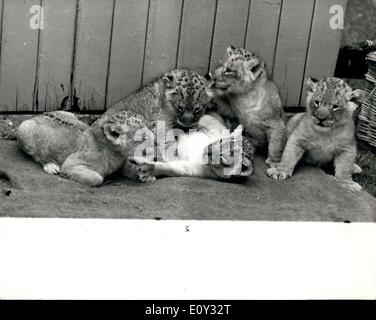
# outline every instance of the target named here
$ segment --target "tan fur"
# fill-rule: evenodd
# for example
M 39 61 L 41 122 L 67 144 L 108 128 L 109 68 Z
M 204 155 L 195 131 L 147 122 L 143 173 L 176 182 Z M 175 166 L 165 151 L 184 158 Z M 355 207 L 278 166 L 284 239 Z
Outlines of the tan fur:
M 245 49 L 229 47 L 223 61 L 218 68 L 214 71 L 213 83 L 209 92 L 213 97 L 213 101 L 217 106 L 218 111 L 223 117 L 239 123 L 244 126 L 246 134 L 257 147 L 268 144 L 268 156 L 267 163 L 270 165 L 280 160 L 284 146 L 286 142 L 286 130 L 282 105 L 277 89 L 274 83 L 268 79 L 264 61 L 249 51 Z
M 104 177 L 113 173 L 122 166 L 132 149 L 134 132 L 144 126 L 143 119 L 127 112 L 121 112 L 107 119 L 90 127 L 80 121 L 72 114 L 62 111 L 55 111 L 25 121 L 19 126 L 17 134 L 19 147 L 33 157 L 35 161 L 41 164 L 46 172 L 52 174 L 60 174 L 65 177 L 89 186 L 98 186 L 102 184 Z
M 356 153 L 356 149 L 354 131 L 354 123 L 352 115 L 356 107 L 356 102 L 361 99 L 362 93 L 358 90 L 352 91 L 350 87 L 342 80 L 335 78 L 329 78 L 315 83 L 311 78 L 307 82 L 308 89 L 307 104 L 307 109 L 306 113 L 296 115 L 289 121 L 288 128 L 289 137 L 280 164 L 273 168 L 270 168 L 267 173 L 271 178 L 284 180 L 291 177 L 297 163 L 302 159 L 307 163 L 319 166 L 329 162 L 333 162 L 335 167 L 335 176 L 340 184 L 352 190 L 361 190 L 361 186 L 352 180 L 352 172 L 359 171 L 359 167 L 355 165 Z

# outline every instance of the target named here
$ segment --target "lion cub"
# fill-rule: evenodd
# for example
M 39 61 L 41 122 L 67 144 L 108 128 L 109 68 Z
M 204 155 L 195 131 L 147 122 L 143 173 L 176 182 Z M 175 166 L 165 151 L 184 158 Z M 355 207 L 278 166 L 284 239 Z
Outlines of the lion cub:
M 60 174 L 64 177 L 89 186 L 99 186 L 103 183 L 104 177 L 113 173 L 121 167 L 128 156 L 134 149 L 133 136 L 136 131 L 144 127 L 144 119 L 128 111 L 120 112 L 99 123 L 98 121 L 90 127 L 79 120 L 71 113 L 62 111 L 55 111 L 24 121 L 19 127 L 17 133 L 18 143 L 21 149 L 43 166 L 44 171 L 50 174 Z
M 232 133 L 227 129 L 223 120 L 218 114 L 212 113 L 201 116 L 197 125 L 197 130 L 192 130 L 188 133 L 182 131 L 177 135 L 177 139 L 172 142 L 169 146 L 163 161 L 156 161 L 142 157 L 133 157 L 128 160 L 123 170 L 124 175 L 130 178 L 135 179 L 141 182 L 150 182 L 159 177 L 169 177 L 184 176 L 226 180 L 241 177 L 249 177 L 253 172 L 253 158 L 249 151 L 253 149 L 249 144 L 247 139 L 242 139 L 243 126 L 239 125 Z M 133 170 L 134 165 L 138 165 L 138 171 Z
M 310 78 L 307 81 L 308 94 L 307 97 L 307 109 L 306 113 L 298 114 L 291 118 L 288 124 L 288 140 L 280 163 L 276 167 L 268 169 L 267 173 L 271 178 L 284 180 L 291 177 L 295 167 L 299 160 L 303 158 L 307 163 L 315 165 L 322 165 L 329 162 L 334 162 L 335 172 L 335 176 L 341 185 L 349 189 L 357 191 L 361 190 L 361 186 L 352 180 L 352 174 L 362 171 L 355 163 L 356 155 L 355 134 L 353 114 L 364 95 L 362 90 L 352 90 L 343 80 L 336 78 L 329 78 L 318 81 Z
M 280 161 L 283 149 L 286 142 L 286 129 L 284 119 L 284 114 L 280 97 L 277 88 L 273 82 L 269 80 L 265 66 L 265 62 L 248 50 L 240 48 L 235 48 L 231 46 L 227 50 L 222 62 L 214 72 L 214 76 L 208 75 L 208 80 L 213 79 L 210 93 L 214 102 L 223 118 L 238 122 L 244 126 L 246 135 L 253 143 L 257 147 L 268 144 L 268 157 L 266 163 L 270 165 Z

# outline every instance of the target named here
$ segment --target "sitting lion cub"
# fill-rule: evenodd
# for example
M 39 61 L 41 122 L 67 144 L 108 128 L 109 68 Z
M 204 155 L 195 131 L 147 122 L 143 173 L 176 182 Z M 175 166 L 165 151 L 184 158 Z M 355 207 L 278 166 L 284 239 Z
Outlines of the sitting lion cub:
M 133 136 L 136 131 L 144 127 L 143 119 L 128 111 L 119 112 L 102 122 L 97 122 L 91 127 L 78 120 L 72 113 L 61 111 L 55 111 L 24 121 L 19 127 L 17 132 L 18 144 L 23 151 L 32 156 L 34 160 L 42 165 L 45 172 L 52 174 L 60 174 L 77 182 L 90 186 L 99 186 L 103 183 L 104 177 L 113 173 L 121 167 L 128 156 L 133 150 Z
M 227 47 L 227 51 L 222 61 L 216 69 L 213 76 L 210 74 L 207 75 L 210 84 L 208 92 L 217 108 L 217 112 L 225 119 L 236 124 L 240 123 L 244 126 L 245 134 L 256 147 L 268 146 L 268 156 L 266 163 L 271 166 L 280 161 L 283 149 L 286 142 L 286 134 L 285 117 L 277 87 L 269 78 L 264 61 L 247 49 L 231 47 Z
M 355 163 L 356 155 L 355 134 L 353 117 L 353 113 L 356 109 L 363 96 L 363 90 L 352 90 L 343 80 L 336 78 L 329 78 L 319 81 L 308 78 L 307 83 L 308 92 L 307 101 L 307 109 L 306 113 L 298 114 L 291 118 L 288 124 L 288 141 L 282 155 L 282 160 L 276 167 L 268 169 L 267 173 L 271 178 L 284 180 L 291 177 L 295 167 L 300 159 L 304 159 L 307 163 L 315 165 L 322 165 L 329 162 L 334 162 L 335 172 L 335 176 L 341 185 L 355 191 L 361 190 L 361 186 L 352 180 L 352 174 L 362 170 Z

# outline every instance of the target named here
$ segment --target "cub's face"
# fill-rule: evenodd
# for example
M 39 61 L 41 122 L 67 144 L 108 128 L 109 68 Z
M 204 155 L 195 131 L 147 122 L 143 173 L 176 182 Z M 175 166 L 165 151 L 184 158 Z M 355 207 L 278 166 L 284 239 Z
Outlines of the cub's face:
M 145 122 L 143 118 L 129 111 L 122 111 L 112 116 L 99 125 L 103 132 L 104 136 L 106 140 L 106 146 L 110 147 L 114 151 L 122 154 L 126 156 L 130 155 L 135 146 L 135 137 L 136 133 L 145 128 Z
M 207 83 L 206 79 L 196 72 L 184 70 L 174 70 L 164 75 L 162 78 L 165 88 L 165 94 L 167 106 L 172 113 L 172 120 L 177 127 L 186 128 L 195 128 L 201 116 L 205 113 L 205 109 L 210 99 L 207 93 Z
M 228 47 L 222 62 L 213 73 L 213 82 L 211 87 L 213 95 L 224 95 L 227 93 L 241 93 L 249 91 L 257 80 L 267 77 L 267 74 L 264 61 L 248 50 L 241 48 Z
M 339 126 L 352 118 L 352 115 L 364 97 L 362 90 L 352 90 L 346 82 L 337 78 L 328 78 L 319 81 L 309 78 L 307 82 L 308 93 L 307 98 L 307 110 L 316 128 L 322 130 L 329 130 L 334 127 Z

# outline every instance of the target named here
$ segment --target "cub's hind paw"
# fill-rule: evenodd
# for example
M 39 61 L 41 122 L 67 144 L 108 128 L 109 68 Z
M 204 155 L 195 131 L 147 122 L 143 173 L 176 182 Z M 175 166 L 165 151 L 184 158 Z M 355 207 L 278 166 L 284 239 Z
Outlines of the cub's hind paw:
M 48 163 L 43 166 L 43 169 L 46 173 L 55 175 L 59 174 L 60 170 L 60 167 L 54 163 Z
M 267 170 L 267 175 L 272 178 L 276 180 L 286 180 L 292 176 L 292 173 L 288 171 L 281 168 L 276 167 L 272 167 Z
M 353 174 L 359 174 L 363 172 L 362 168 L 358 165 L 356 164 L 354 164 L 353 167 Z
M 104 177 L 99 173 L 93 170 L 80 166 L 72 168 L 67 168 L 63 166 L 63 168 L 60 174 L 62 178 L 71 180 L 81 184 L 84 185 L 91 187 L 98 187 L 102 185 L 104 180 Z
M 133 167 L 134 173 L 135 178 L 136 176 L 136 180 L 143 183 L 147 183 L 155 181 L 156 179 L 155 164 L 152 162 L 142 158 L 135 158 L 137 157 L 128 159 L 129 163 L 131 163 Z

